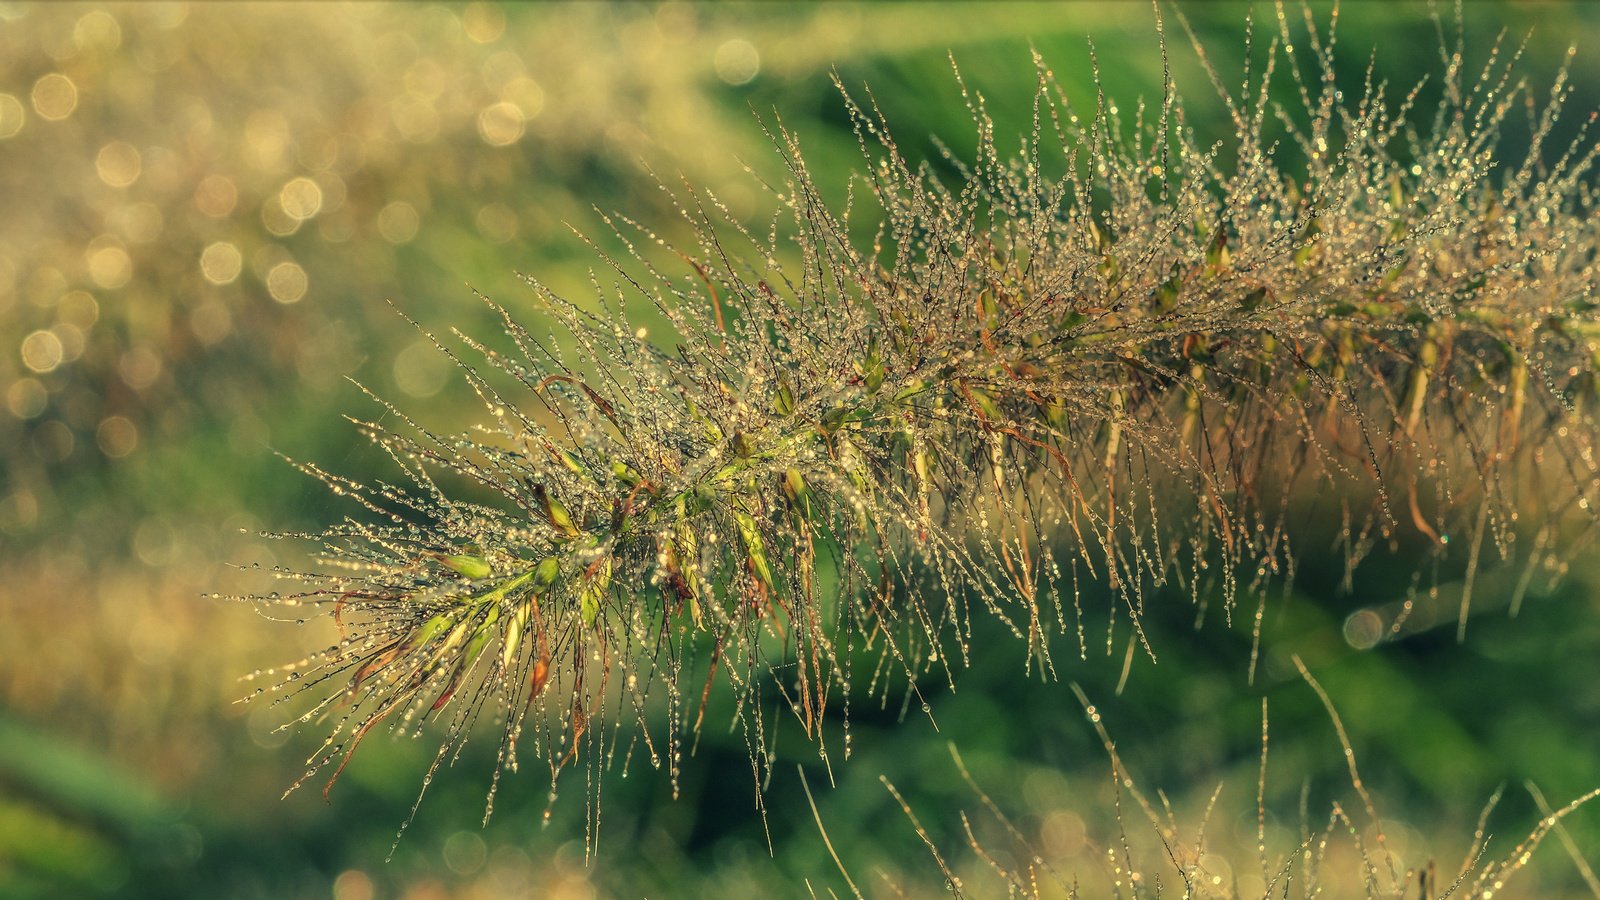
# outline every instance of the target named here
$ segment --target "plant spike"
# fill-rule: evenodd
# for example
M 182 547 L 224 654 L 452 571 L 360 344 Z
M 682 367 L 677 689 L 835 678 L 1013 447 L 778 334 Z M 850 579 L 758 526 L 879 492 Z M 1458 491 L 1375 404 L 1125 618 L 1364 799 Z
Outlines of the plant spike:
M 1332 504 L 1350 569 L 1378 547 L 1420 542 L 1430 559 L 1465 540 L 1473 561 L 1516 556 L 1524 513 L 1540 516 L 1532 566 L 1551 564 L 1549 533 L 1586 538 L 1600 494 L 1594 450 L 1600 361 L 1593 147 L 1577 146 L 1549 165 L 1497 161 L 1494 139 L 1520 95 L 1497 54 L 1469 90 L 1458 55 L 1448 57 L 1442 109 L 1424 133 L 1371 82 L 1352 106 L 1333 79 L 1333 35 L 1310 34 L 1308 78 L 1280 7 L 1280 31 L 1254 89 L 1228 101 L 1239 161 L 1200 143 L 1168 74 L 1157 123 L 1129 123 L 1102 91 L 1082 114 L 1040 61 L 1033 128 L 1015 157 L 1000 151 L 983 96 L 958 79 L 979 134 L 976 160 L 946 158 L 954 177 L 903 156 L 874 100 L 843 94 L 865 161 L 843 213 L 828 202 L 790 129 L 769 127 L 785 176 L 771 196 L 782 212 L 764 238 L 692 187 L 676 198 L 692 244 L 684 247 L 622 216 L 604 217 L 627 254 L 603 254 L 592 308 L 528 279 L 545 315 L 538 333 L 492 300 L 511 350 L 460 337 L 477 359 L 450 353 L 490 413 L 479 433 L 439 436 L 380 400 L 402 427 L 357 423 L 403 470 L 410 485 L 367 484 L 301 466 L 366 511 L 320 534 L 322 571 L 287 575 L 305 589 L 261 603 L 322 607 L 339 623 L 339 642 L 290 666 L 278 700 L 308 692 L 312 706 L 295 720 L 333 722 L 303 781 L 335 765 L 330 785 L 371 729 L 418 734 L 431 719 L 458 752 L 481 717 L 501 728 L 501 769 L 531 750 L 557 775 L 573 761 L 606 762 L 607 731 L 634 719 L 650 764 L 678 774 L 686 730 L 701 728 L 714 678 L 725 680 L 761 780 L 772 763 L 762 684 L 773 684 L 826 758 L 828 716 L 855 700 L 856 652 L 879 657 L 868 695 L 921 697 L 920 679 L 968 664 L 974 615 L 994 616 L 1027 644 L 1026 664 L 1054 676 L 1052 643 L 1065 635 L 1085 657 L 1100 626 L 1108 654 L 1124 640 L 1155 657 L 1142 625 L 1149 604 L 1181 602 L 1231 618 L 1248 597 L 1257 642 L 1269 580 L 1293 571 L 1293 542 Z M 1281 55 L 1302 96 L 1300 113 L 1277 111 L 1284 138 L 1268 137 L 1267 88 Z M 1079 599 L 1085 578 L 1111 598 L 1097 626 Z M 1567 92 L 1561 82 L 1538 120 L 1535 155 Z M 1292 144 L 1304 166 L 1278 162 Z M 664 690 L 667 712 L 644 700 Z

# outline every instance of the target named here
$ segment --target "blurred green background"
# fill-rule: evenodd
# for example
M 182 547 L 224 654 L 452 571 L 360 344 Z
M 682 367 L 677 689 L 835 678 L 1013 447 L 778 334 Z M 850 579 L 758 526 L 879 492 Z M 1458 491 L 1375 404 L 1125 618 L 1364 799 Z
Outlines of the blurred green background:
M 1453 639 L 1459 573 L 1447 572 L 1403 639 L 1374 646 L 1368 637 L 1410 585 L 1407 561 L 1380 558 L 1359 571 L 1354 592 L 1337 591 L 1341 561 L 1309 554 L 1294 595 L 1269 612 L 1262 677 L 1245 684 L 1250 637 L 1173 599 L 1153 621 L 1160 664 L 1138 657 L 1118 698 L 1123 646 L 1081 662 L 1060 646 L 1061 682 L 1025 675 L 1021 647 L 995 631 L 951 694 L 932 693 L 934 720 L 856 700 L 853 759 L 827 776 L 794 729 L 759 818 L 742 735 L 708 726 L 675 801 L 663 776 L 639 765 L 603 780 L 598 857 L 584 859 L 584 784 L 572 778 L 545 824 L 546 776 L 530 769 L 503 785 L 494 820 L 479 828 L 492 757 L 484 746 L 437 782 L 391 863 L 383 862 L 434 749 L 427 742 L 369 740 L 326 806 L 314 789 L 279 800 L 319 735 L 274 733 L 274 710 L 238 705 L 240 675 L 327 644 L 326 623 L 299 628 L 204 594 L 262 589 L 245 564 L 303 561 L 303 548 L 257 539 L 256 530 L 314 529 L 349 512 L 274 456 L 276 450 L 358 476 L 386 476 L 340 415 L 370 413 L 351 375 L 442 429 L 471 421 L 473 398 L 449 366 L 385 301 L 431 328 L 494 333 L 474 288 L 534 319 L 522 271 L 575 298 L 588 297 L 592 254 L 568 228 L 599 233 L 598 207 L 673 231 L 675 214 L 649 172 L 709 188 L 752 222 L 769 210 L 750 173 L 779 174 L 756 118 L 778 115 L 802 136 L 813 167 L 841 189 L 857 154 L 829 69 L 853 86 L 869 83 L 912 156 L 974 144 L 946 51 L 991 101 L 1003 138 L 1027 128 L 1037 47 L 1073 98 L 1093 98 L 1085 37 L 1093 36 L 1110 94 L 1158 99 L 1162 73 L 1150 7 L 1127 4 L 400 5 L 0 4 L 0 805 L 0 896 L 210 897 L 792 896 L 842 887 L 792 769 L 803 762 L 829 834 L 864 890 L 940 891 L 941 877 L 877 776 L 887 774 L 966 873 L 958 811 L 979 809 L 944 748 L 954 741 L 980 783 L 1062 871 L 1099 872 L 1094 843 L 1113 834 L 1107 758 L 1064 681 L 1079 681 L 1099 706 L 1135 775 L 1191 815 L 1223 780 L 1208 868 L 1249 888 L 1253 861 L 1260 697 L 1271 697 L 1273 836 L 1294 838 L 1303 783 L 1316 819 L 1348 786 L 1332 727 L 1288 660 L 1302 654 L 1338 702 L 1398 852 L 1413 865 L 1435 856 L 1453 873 L 1483 802 L 1500 783 L 1509 788 L 1490 826 L 1503 852 L 1539 817 L 1525 781 L 1558 804 L 1600 783 L 1600 569 L 1581 563 L 1553 588 L 1539 580 L 1516 618 L 1504 609 L 1516 572 L 1489 571 L 1465 646 Z M 1541 97 L 1576 42 L 1569 134 L 1600 101 L 1600 8 L 1584 3 L 1478 3 L 1467 4 L 1469 60 L 1479 62 L 1502 27 L 1514 42 L 1532 28 L 1522 70 Z M 1353 95 L 1372 51 L 1393 96 L 1441 65 L 1425 3 L 1346 3 L 1340 16 L 1341 74 Z M 1239 71 L 1246 5 L 1213 2 L 1184 7 L 1221 70 Z M 1215 96 L 1181 37 L 1173 39 L 1173 71 L 1200 132 L 1224 137 Z M 1553 841 L 1511 895 L 1589 895 L 1580 871 Z M 1600 812 L 1569 820 L 1576 850 L 1600 861 Z M 1276 29 L 1270 5 L 1259 7 L 1257 35 Z

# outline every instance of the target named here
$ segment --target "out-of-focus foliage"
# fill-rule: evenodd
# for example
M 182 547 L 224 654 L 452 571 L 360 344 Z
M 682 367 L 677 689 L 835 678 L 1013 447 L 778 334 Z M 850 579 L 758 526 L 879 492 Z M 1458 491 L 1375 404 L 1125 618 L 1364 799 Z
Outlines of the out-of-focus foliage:
M 970 157 L 969 127 L 944 54 L 951 49 L 1009 133 L 1025 129 L 1035 44 L 1072 94 L 1088 92 L 1083 36 L 1092 33 L 1115 94 L 1159 96 L 1160 66 L 1149 9 L 1120 4 L 1066 6 L 395 6 L 48 5 L 0 7 L 0 616 L 0 894 L 386 895 L 795 894 L 834 875 L 796 781 L 777 773 L 767 801 L 774 860 L 754 805 L 742 738 L 710 728 L 678 801 L 650 778 L 607 781 L 598 861 L 584 867 L 582 809 L 561 809 L 543 829 L 544 794 L 531 783 L 501 799 L 495 823 L 479 831 L 485 761 L 443 775 L 392 865 L 381 864 L 431 748 L 373 741 L 330 811 L 312 793 L 278 801 L 309 741 L 270 731 L 273 719 L 236 706 L 234 676 L 327 641 L 197 597 L 219 585 L 261 586 L 216 561 L 275 559 L 246 529 L 319 524 L 344 513 L 270 453 L 273 448 L 355 472 L 383 470 L 336 417 L 364 403 L 340 376 L 356 375 L 442 429 L 460 423 L 468 396 L 448 365 L 384 301 L 431 327 L 489 328 L 468 283 L 516 309 L 519 269 L 578 297 L 593 259 L 563 223 L 597 231 L 591 205 L 665 223 L 669 205 L 644 168 L 715 191 L 742 217 L 766 211 L 738 160 L 775 171 L 749 110 L 776 111 L 804 137 L 811 165 L 841 188 L 854 144 L 826 72 L 871 84 L 910 153 L 931 154 L 935 132 Z M 1453 852 L 1494 785 L 1511 780 L 1500 834 L 1517 833 L 1538 814 L 1517 784 L 1533 778 L 1556 805 L 1600 782 L 1594 581 L 1583 573 L 1458 647 L 1445 627 L 1366 651 L 1369 619 L 1405 595 L 1406 573 L 1369 567 L 1343 594 L 1335 556 L 1308 552 L 1297 595 L 1270 628 L 1263 682 L 1274 698 L 1274 769 L 1335 786 L 1344 761 L 1287 659 L 1296 651 L 1320 674 L 1357 736 L 1367 773 L 1413 853 Z M 1063 685 L 1024 682 L 1009 651 L 967 672 L 956 695 L 933 698 L 935 719 L 985 787 L 1063 860 L 1085 859 L 1084 820 L 1109 802 L 1103 753 Z M 1137 661 L 1113 713 L 1125 760 L 1189 808 L 1199 808 L 1223 771 L 1249 823 L 1227 823 L 1244 854 L 1253 846 L 1257 699 L 1241 685 L 1248 638 L 1172 619 L 1160 666 Z M 876 776 L 887 772 L 929 822 L 973 800 L 927 721 L 892 708 L 853 719 L 857 753 L 830 791 L 820 770 L 810 776 L 831 835 L 858 873 L 883 864 L 912 884 L 939 881 Z M 1480 55 L 1499 27 L 1533 28 L 1524 71 L 1540 91 L 1577 40 L 1572 110 L 1600 106 L 1600 23 L 1585 5 L 1469 6 L 1469 50 Z M 1425 5 L 1345 7 L 1343 76 L 1358 84 L 1369 45 L 1392 84 L 1409 84 L 1438 64 Z M 1236 72 L 1244 7 L 1217 3 L 1191 12 L 1220 69 Z M 1583 885 L 1571 866 L 1549 847 L 1519 890 L 1544 897 Z M 1072 674 L 1102 704 L 1113 698 L 1123 659 L 1092 658 Z M 1490 617 L 1515 586 L 1489 573 L 1474 605 Z M 1202 98 L 1204 74 L 1175 53 L 1175 76 Z M 1592 859 L 1598 829 L 1577 819 L 1572 837 Z M 1224 132 L 1216 108 L 1195 109 L 1202 136 Z M 1288 774 L 1275 789 L 1291 811 L 1300 783 Z

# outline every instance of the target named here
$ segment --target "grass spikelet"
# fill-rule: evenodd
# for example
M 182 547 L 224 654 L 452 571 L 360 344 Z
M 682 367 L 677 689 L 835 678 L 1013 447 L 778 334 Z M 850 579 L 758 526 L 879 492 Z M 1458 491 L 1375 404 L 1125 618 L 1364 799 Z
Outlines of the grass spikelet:
M 619 215 L 605 218 L 626 254 L 601 253 L 592 305 L 565 298 L 529 278 L 543 317 L 536 328 L 489 299 L 505 331 L 497 347 L 460 333 L 440 344 L 487 409 L 480 430 L 442 436 L 378 398 L 380 420 L 355 423 L 400 469 L 399 483 L 362 483 L 302 465 L 362 509 L 314 538 L 323 556 L 317 571 L 280 574 L 300 589 L 270 602 L 319 607 L 339 623 L 339 643 L 292 666 L 294 685 L 331 732 L 302 780 L 340 772 L 370 731 L 443 732 L 435 770 L 488 718 L 499 742 L 496 780 L 531 752 L 551 770 L 610 762 L 627 726 L 648 763 L 676 773 L 717 681 L 733 692 L 760 779 L 771 763 L 769 686 L 826 759 L 826 723 L 858 698 L 859 656 L 877 662 L 867 694 L 912 702 L 928 679 L 950 680 L 969 660 L 972 617 L 995 616 L 1021 640 L 1030 671 L 1056 674 L 1055 650 L 1157 653 L 1140 626 L 1148 604 L 1187 601 L 1261 632 L 1263 598 L 1330 505 L 1349 569 L 1378 548 L 1423 548 L 1421 567 L 1463 543 L 1470 557 L 1461 628 L 1479 562 L 1517 557 L 1535 528 L 1537 555 L 1589 531 L 1600 489 L 1593 449 L 1600 359 L 1592 146 L 1582 142 L 1550 159 L 1543 146 L 1568 89 L 1560 82 L 1536 113 L 1532 149 L 1523 161 L 1496 158 L 1496 136 L 1527 95 L 1498 51 L 1474 80 L 1452 47 L 1432 126 L 1415 126 L 1417 89 L 1395 100 L 1381 81 L 1356 91 L 1335 82 L 1333 27 L 1296 36 L 1281 8 L 1264 66 L 1247 73 L 1240 94 L 1218 87 L 1236 132 L 1220 146 L 1201 145 L 1170 78 L 1157 108 L 1065 94 L 1040 60 L 1032 124 L 1015 152 L 1004 149 L 981 94 L 956 78 L 978 133 L 977 157 L 919 164 L 902 151 L 872 95 L 839 86 L 863 155 L 845 204 L 830 203 L 792 131 L 769 125 L 783 173 L 769 193 L 777 212 L 765 233 L 739 223 L 704 191 L 679 190 L 682 244 Z M 1298 87 L 1301 109 L 1274 108 L 1267 85 L 1286 76 Z

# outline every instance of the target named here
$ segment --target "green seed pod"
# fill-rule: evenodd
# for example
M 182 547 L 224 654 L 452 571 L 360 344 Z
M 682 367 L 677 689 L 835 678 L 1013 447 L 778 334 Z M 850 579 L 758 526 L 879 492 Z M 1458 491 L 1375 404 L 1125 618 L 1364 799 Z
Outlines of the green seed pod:
M 531 617 L 532 599 L 518 605 L 509 618 L 503 641 L 501 664 L 503 669 L 510 670 L 520 649 L 521 637 Z
M 868 391 L 875 393 L 882 385 L 885 379 L 885 369 L 883 360 L 874 353 L 864 366 L 864 383 Z
M 562 535 L 569 538 L 577 537 L 581 532 L 575 523 L 568 509 L 543 486 L 535 486 L 533 493 L 535 500 L 541 505 L 543 514 L 550 525 Z
M 1219 231 L 1206 250 L 1205 259 L 1206 265 L 1214 270 L 1225 270 L 1231 265 L 1231 252 L 1229 248 L 1226 233 Z
M 467 617 L 456 623 L 434 654 L 430 666 L 436 664 L 452 651 L 464 642 L 471 628 L 471 618 Z
M 756 442 L 751 436 L 743 432 L 738 432 L 733 436 L 732 443 L 735 454 L 739 459 L 748 459 L 755 455 L 758 449 Z
M 820 423 L 821 429 L 825 435 L 831 435 L 841 427 L 854 410 L 848 406 L 839 406 L 830 410 L 822 416 Z
M 477 605 L 498 603 L 506 598 L 510 592 L 522 586 L 533 578 L 533 572 L 524 572 L 518 576 L 503 581 L 496 587 L 484 594 L 476 598 Z
M 573 473 L 582 476 L 588 476 L 588 471 L 577 455 L 570 451 L 563 449 L 558 452 L 558 457 L 564 468 Z
M 811 518 L 812 510 L 811 494 L 800 471 L 795 468 L 791 467 L 785 470 L 781 487 L 785 496 L 788 500 L 798 519 L 802 521 L 807 521 Z
M 680 521 L 674 527 L 674 543 L 685 586 L 690 595 L 692 613 L 698 624 L 700 612 L 696 601 L 707 594 L 707 589 L 700 577 L 699 564 L 699 548 L 697 534 L 689 524 Z
M 494 627 L 498 622 L 501 610 L 497 607 L 493 607 L 488 613 L 480 624 L 473 630 L 461 663 L 461 667 L 463 671 L 471 666 L 481 653 L 488 640 L 496 630 Z
M 547 557 L 539 562 L 533 570 L 533 579 L 535 586 L 542 590 L 548 587 L 554 583 L 559 573 L 560 567 L 559 559 L 555 557 Z
M 755 575 L 767 588 L 772 588 L 774 584 L 772 573 L 767 559 L 764 541 L 754 517 L 742 512 L 735 512 L 733 515 L 744 547 Z
M 642 480 L 640 474 L 627 463 L 614 459 L 610 464 L 610 469 L 614 477 L 621 483 L 630 487 L 638 485 Z
M 609 556 L 604 558 L 593 574 L 584 584 L 580 593 L 580 612 L 586 626 L 593 626 L 597 620 L 602 600 L 610 585 L 612 570 L 612 561 Z
M 708 417 L 701 411 L 696 403 L 686 395 L 683 399 L 686 411 L 701 427 L 706 440 L 715 443 L 720 442 L 724 436 L 722 430 Z
M 779 417 L 786 418 L 793 414 L 796 404 L 793 388 L 788 379 L 780 377 L 778 381 L 778 388 L 774 400 L 774 408 Z
M 877 338 L 874 334 L 869 340 L 867 353 L 859 368 L 865 387 L 869 393 L 874 393 L 882 386 L 886 373 Z
M 912 459 L 914 473 L 920 483 L 928 482 L 930 475 L 930 456 L 927 449 L 919 449 L 914 452 Z
M 452 617 L 447 614 L 440 614 L 432 617 L 423 623 L 411 636 L 407 643 L 407 647 L 405 652 L 409 653 L 425 646 L 446 629 L 452 621 Z
M 967 393 L 971 401 L 978 411 L 989 420 L 996 420 L 1002 418 L 999 409 L 994 400 L 987 392 L 976 388 L 968 388 Z
M 479 557 L 461 554 L 438 557 L 439 561 L 448 568 L 469 579 L 475 580 L 488 577 L 491 573 L 491 568 L 486 560 Z
M 432 711 L 436 711 L 445 706 L 456 693 L 465 677 L 481 654 L 495 630 L 494 626 L 499 616 L 499 609 L 491 609 L 484 620 L 474 629 L 465 650 L 455 664 L 449 685 L 441 693 L 432 706 Z M 471 623 L 469 619 L 457 626 L 457 632 L 467 628 Z M 448 642 L 446 648 L 441 650 L 440 661 L 451 646 Z

